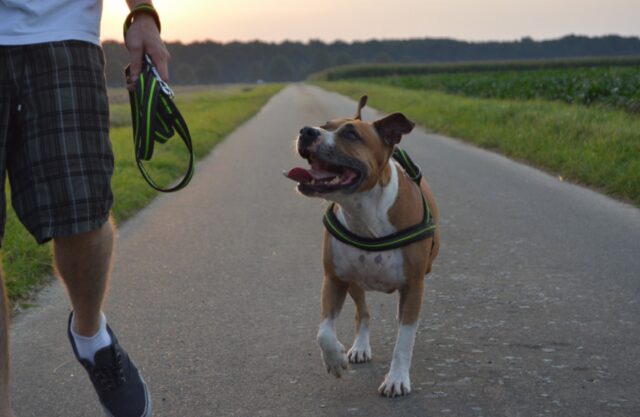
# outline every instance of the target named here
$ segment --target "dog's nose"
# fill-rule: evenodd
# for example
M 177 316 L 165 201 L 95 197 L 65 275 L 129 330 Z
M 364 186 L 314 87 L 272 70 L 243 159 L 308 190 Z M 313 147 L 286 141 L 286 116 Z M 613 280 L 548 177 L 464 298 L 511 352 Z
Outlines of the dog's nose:
M 311 127 L 303 127 L 300 131 L 298 142 L 298 151 L 301 156 L 306 158 L 308 155 L 307 149 L 319 138 L 321 134 L 319 130 Z
M 316 129 L 311 127 L 305 127 L 300 130 L 300 137 L 303 138 L 309 138 L 314 139 L 320 136 L 320 132 Z

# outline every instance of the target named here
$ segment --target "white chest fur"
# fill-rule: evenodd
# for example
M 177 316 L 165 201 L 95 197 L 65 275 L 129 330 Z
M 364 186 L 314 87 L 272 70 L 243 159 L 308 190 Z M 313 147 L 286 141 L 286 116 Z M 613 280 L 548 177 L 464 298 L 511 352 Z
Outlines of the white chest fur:
M 396 289 L 405 282 L 402 253 L 401 249 L 377 252 L 368 252 L 343 243 L 330 236 L 334 268 L 338 278 L 347 281 L 355 281 L 365 290 L 370 290 L 386 292 Z M 360 193 L 346 197 L 339 202 L 340 207 L 336 215 L 339 221 L 352 232 L 364 236 L 379 237 L 396 232 L 396 228 L 389 221 L 388 212 L 398 196 L 398 168 L 394 162 L 390 162 L 391 174 L 389 183 L 383 187 L 378 185 L 366 193 Z
M 334 266 L 337 277 L 345 281 L 353 281 L 357 283 L 365 290 L 387 292 L 394 290 L 401 286 L 405 282 L 402 253 L 400 249 L 378 252 L 367 252 L 341 242 L 332 237 L 331 240 Z

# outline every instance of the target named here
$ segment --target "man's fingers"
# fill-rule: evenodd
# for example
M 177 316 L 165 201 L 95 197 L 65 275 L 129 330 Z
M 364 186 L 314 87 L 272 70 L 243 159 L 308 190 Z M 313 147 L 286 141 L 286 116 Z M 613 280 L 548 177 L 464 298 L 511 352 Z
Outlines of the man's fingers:
M 166 81 L 169 81 L 168 60 L 169 56 L 167 51 L 162 49 L 157 52 L 149 52 L 152 61 L 156 67 L 161 78 Z
M 169 79 L 168 62 L 166 60 L 159 64 L 157 68 L 161 78 L 166 81 L 169 81 Z
M 129 48 L 130 68 L 130 81 L 133 85 L 138 78 L 142 68 L 143 56 L 143 48 Z
M 160 38 L 159 31 L 154 19 L 150 15 L 144 14 L 139 14 L 130 26 L 125 39 L 128 50 L 129 48 L 130 68 L 130 80 L 131 84 L 136 82 L 142 69 L 144 56 L 143 54 L 148 54 L 156 67 L 160 76 L 164 80 L 168 80 L 169 76 L 168 67 L 169 53 L 166 47 Z

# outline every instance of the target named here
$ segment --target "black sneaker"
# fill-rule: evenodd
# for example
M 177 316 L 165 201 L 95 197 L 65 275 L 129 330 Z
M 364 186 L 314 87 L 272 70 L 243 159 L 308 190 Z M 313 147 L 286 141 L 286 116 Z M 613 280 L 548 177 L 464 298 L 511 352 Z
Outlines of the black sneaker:
M 110 327 L 107 324 L 107 330 L 112 339 L 112 344 L 99 350 L 95 355 L 93 364 L 86 360 L 79 358 L 74 339 L 71 333 L 72 312 L 68 324 L 68 335 L 75 355 L 78 360 L 88 372 L 97 394 L 105 412 L 108 417 L 150 417 L 152 413 L 151 401 L 146 384 L 140 375 L 138 370 L 118 342 Z

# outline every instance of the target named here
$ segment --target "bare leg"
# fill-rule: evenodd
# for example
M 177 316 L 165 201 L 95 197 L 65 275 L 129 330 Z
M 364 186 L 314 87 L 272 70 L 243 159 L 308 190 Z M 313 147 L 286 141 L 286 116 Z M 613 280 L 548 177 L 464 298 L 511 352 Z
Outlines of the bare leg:
M 356 308 L 355 324 L 356 336 L 352 346 L 348 353 L 349 363 L 364 363 L 371 360 L 372 355 L 369 338 L 369 323 L 370 317 L 366 302 L 365 293 L 360 286 L 354 283 L 349 284 L 348 292 L 354 301 Z
M 0 417 L 12 417 L 13 415 L 11 410 L 10 399 L 9 374 L 9 320 L 8 303 L 2 276 L 0 273 Z
M 379 389 L 380 394 L 388 397 L 392 397 L 406 395 L 411 392 L 410 375 L 409 374 L 418 322 L 423 296 L 423 282 L 422 277 L 414 280 L 411 284 L 400 291 L 399 310 L 399 329 L 390 369 Z
M 338 340 L 335 325 L 335 320 L 338 316 L 344 303 L 347 292 L 348 284 L 341 282 L 336 277 L 325 276 L 322 287 L 322 319 L 317 336 L 317 341 L 321 349 L 322 355 L 328 372 L 338 378 L 342 376 L 343 371 L 347 369 L 348 361 L 345 348 Z
M 101 228 L 91 232 L 60 238 L 54 239 L 54 255 L 58 272 L 66 286 L 74 311 L 75 326 L 74 330 L 77 334 L 88 337 L 94 335 L 99 329 L 101 307 L 105 296 L 109 276 L 114 237 L 114 230 L 111 223 L 107 222 Z

